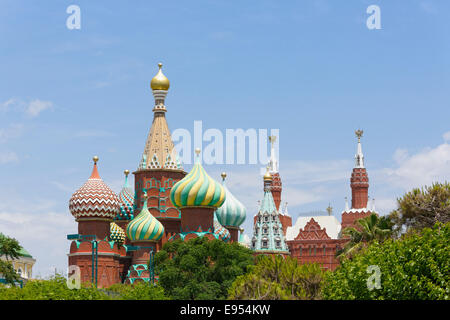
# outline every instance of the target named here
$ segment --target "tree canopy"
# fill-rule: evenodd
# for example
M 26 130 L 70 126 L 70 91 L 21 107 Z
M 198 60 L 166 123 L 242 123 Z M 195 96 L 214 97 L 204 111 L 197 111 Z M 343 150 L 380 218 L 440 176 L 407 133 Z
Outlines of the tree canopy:
M 337 254 L 341 259 L 345 257 L 352 257 L 357 252 L 366 246 L 372 241 L 376 240 L 381 243 L 392 235 L 392 230 L 393 224 L 389 218 L 384 216 L 380 217 L 373 213 L 369 216 L 364 218 L 358 219 L 356 223 L 357 227 L 348 227 L 343 230 L 343 235 L 349 236 L 350 240 L 341 251 L 337 252 Z
M 167 242 L 159 252 L 155 256 L 156 267 L 155 270 L 157 275 L 159 275 L 159 283 L 164 289 L 167 295 L 174 299 L 197 299 L 201 300 L 208 299 L 226 299 L 228 290 L 235 278 L 247 272 L 249 267 L 254 263 L 252 251 L 235 242 L 236 243 L 227 244 L 219 240 L 209 240 L 205 238 L 196 238 L 185 242 L 179 240 L 171 242 Z
M 323 292 L 323 299 L 359 299 L 363 300 L 374 299 L 387 300 L 450 299 L 450 223 L 443 225 L 438 223 L 432 229 L 426 228 L 419 233 L 404 234 L 401 239 L 390 239 L 381 244 L 375 241 L 351 259 L 345 259 L 334 272 L 328 272 L 325 278 Z M 371 287 L 369 283 L 377 278 L 375 269 L 379 269 L 379 287 Z
M 277 256 L 259 256 L 257 265 L 248 273 L 236 279 L 229 291 L 229 298 L 238 300 L 242 299 L 249 300 L 284 300 L 288 299 L 292 300 L 303 299 L 319 299 L 324 272 L 318 264 L 299 264 L 296 258 Z
M 7 283 L 13 284 L 20 280 L 20 276 L 18 274 L 14 269 L 12 263 L 8 260 L 14 260 L 20 257 L 20 251 L 22 248 L 17 240 L 4 235 L 0 232 L 0 256 L 3 256 L 7 261 L 0 259 L 0 273 Z
M 420 189 L 416 188 L 409 192 L 397 200 L 398 204 L 398 209 L 393 211 L 389 216 L 394 223 L 394 229 L 398 235 L 406 231 L 415 230 L 419 230 L 423 228 L 432 228 L 436 222 L 440 222 L 445 223 L 450 222 L 450 183 L 446 182 L 444 183 L 435 183 L 431 186 L 426 186 Z

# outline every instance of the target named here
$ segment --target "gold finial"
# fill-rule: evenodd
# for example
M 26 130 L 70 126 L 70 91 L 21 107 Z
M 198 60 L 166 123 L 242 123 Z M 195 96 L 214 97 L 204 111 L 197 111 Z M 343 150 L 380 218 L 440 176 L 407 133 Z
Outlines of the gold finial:
M 221 176 L 224 181 L 227 175 L 225 172 L 223 172 L 222 171 Z
M 146 190 L 143 191 L 142 199 L 145 201 L 148 199 L 148 195 Z
M 363 130 L 358 129 L 358 130 L 355 131 L 355 133 L 358 139 L 358 142 L 360 142 L 360 138 L 361 138 L 363 134 Z
M 195 152 L 198 156 L 201 152 L 200 148 L 196 148 L 195 151 Z
M 168 90 L 170 86 L 170 83 L 168 79 L 162 72 L 162 63 L 158 63 L 159 70 L 158 72 L 152 80 L 150 85 L 152 90 Z
M 266 181 L 270 181 L 272 180 L 272 176 L 269 171 L 269 166 L 267 166 L 266 169 L 266 173 L 263 178 L 265 182 Z
M 123 171 L 125 172 L 124 173 L 126 177 L 129 175 L 129 170 L 127 169 Z
M 97 162 L 98 162 L 99 158 L 98 156 L 94 156 L 93 159 L 95 165 Z

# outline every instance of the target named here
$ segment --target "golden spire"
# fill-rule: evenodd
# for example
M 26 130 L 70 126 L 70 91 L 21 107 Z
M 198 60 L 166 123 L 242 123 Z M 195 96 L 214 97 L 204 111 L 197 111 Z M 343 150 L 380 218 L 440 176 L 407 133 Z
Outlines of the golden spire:
M 159 66 L 159 70 L 155 77 L 151 80 L 151 84 L 150 85 L 152 90 L 168 90 L 170 86 L 170 83 L 167 77 L 163 74 L 161 69 L 162 67 L 162 63 L 159 63 L 158 66 Z
M 127 169 L 128 170 L 124 170 L 124 173 L 126 177 L 129 175 L 129 170 Z
M 98 156 L 94 156 L 93 159 L 95 165 L 97 162 L 98 162 L 99 158 Z
M 227 175 L 225 172 L 222 172 L 221 175 L 223 181 L 224 181 Z

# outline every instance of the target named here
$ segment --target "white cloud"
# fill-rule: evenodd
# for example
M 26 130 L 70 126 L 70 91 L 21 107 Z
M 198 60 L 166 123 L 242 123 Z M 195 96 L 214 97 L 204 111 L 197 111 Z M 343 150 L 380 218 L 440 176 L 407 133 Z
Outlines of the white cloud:
M 42 111 L 53 108 L 53 103 L 50 101 L 43 101 L 39 99 L 35 99 L 29 102 L 28 103 L 20 99 L 14 98 L 10 98 L 10 99 L 0 104 L 0 111 L 6 112 L 10 110 L 22 112 L 31 117 L 35 117 L 39 115 Z
M 450 141 L 450 131 L 447 132 L 443 134 L 444 141 L 448 141 L 446 142 Z
M 450 180 L 450 144 L 444 143 L 434 148 L 428 148 L 409 156 L 406 150 L 401 151 L 397 150 L 394 157 L 398 164 L 398 168 L 387 168 L 382 171 L 388 179 L 390 184 L 400 187 L 406 190 L 434 183 L 432 182 Z M 400 153 L 402 157 L 398 157 Z
M 50 101 L 43 101 L 38 99 L 34 99 L 36 100 L 31 101 L 28 105 L 26 112 L 29 116 L 34 117 L 38 116 L 42 111 L 49 109 L 53 107 L 53 103 Z
M 24 248 L 37 260 L 33 270 L 33 278 L 38 275 L 47 276 L 51 273 L 48 266 L 55 266 L 60 271 L 65 271 L 67 267 L 67 254 L 69 250 L 70 243 L 66 239 L 67 234 L 77 233 L 77 226 L 72 215 L 69 213 L 68 209 L 59 211 L 55 209 L 56 202 L 52 200 L 41 200 L 18 198 L 11 196 L 0 201 L 0 232 L 9 236 L 17 239 Z
M 2 103 L 0 103 L 0 111 L 6 111 L 13 105 L 17 103 L 17 100 L 14 98 L 10 98 L 10 99 Z
M 25 127 L 21 124 L 13 124 L 6 128 L 1 128 L 0 131 L 0 143 L 4 143 L 9 141 L 11 139 L 17 138 L 21 136 L 24 128 Z
M 0 164 L 5 164 L 13 162 L 17 162 L 19 158 L 18 157 L 16 153 L 9 151 L 5 152 L 0 152 Z

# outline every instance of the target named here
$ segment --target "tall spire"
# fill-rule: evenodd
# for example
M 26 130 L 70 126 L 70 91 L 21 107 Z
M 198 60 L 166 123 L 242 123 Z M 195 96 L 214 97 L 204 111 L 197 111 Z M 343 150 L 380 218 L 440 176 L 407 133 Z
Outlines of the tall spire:
M 357 154 L 356 152 L 355 159 L 355 168 L 364 168 L 364 157 L 362 151 L 361 141 L 360 140 L 363 134 L 363 130 L 356 130 L 355 133 L 358 139 Z
M 278 173 L 278 162 L 275 156 L 275 150 L 274 145 L 276 141 L 277 137 L 275 136 L 269 136 L 269 140 L 271 144 L 270 158 L 269 163 L 269 170 L 271 174 L 276 173 Z
M 155 105 L 152 111 L 154 112 L 154 116 L 151 128 L 146 142 L 144 151 L 139 166 L 138 170 L 151 169 L 158 169 L 181 170 L 183 169 L 179 160 L 178 156 L 171 138 L 171 134 L 165 117 L 165 113 L 167 110 L 165 104 L 165 98 L 168 92 L 170 85 L 169 81 L 162 72 L 162 64 L 158 63 L 159 70 L 156 76 L 151 81 L 151 87 L 155 100 Z
M 364 157 L 362 151 L 360 140 L 363 134 L 363 130 L 356 130 L 355 133 L 358 139 L 358 145 L 357 152 L 355 156 L 356 163 L 355 164 L 350 181 L 352 192 L 352 209 L 357 209 L 366 208 L 367 210 L 369 181 L 367 172 L 364 166 Z

